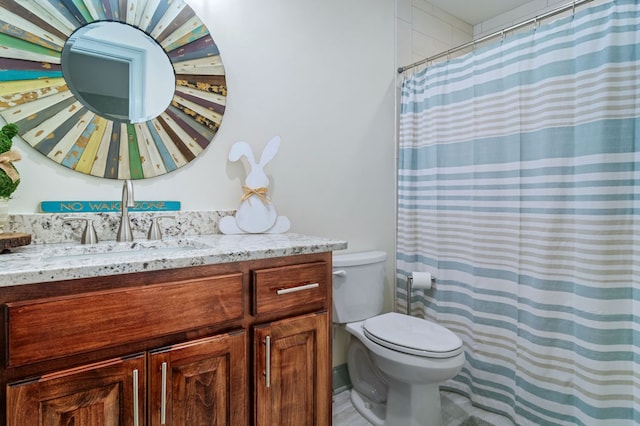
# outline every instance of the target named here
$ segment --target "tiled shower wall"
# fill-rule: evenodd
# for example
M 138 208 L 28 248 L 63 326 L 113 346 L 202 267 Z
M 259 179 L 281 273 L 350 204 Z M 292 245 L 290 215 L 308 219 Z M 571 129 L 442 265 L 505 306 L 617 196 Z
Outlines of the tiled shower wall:
M 479 38 L 484 36 L 543 14 L 558 8 L 571 2 L 567 0 L 531 0 L 531 1 L 519 7 L 490 19 L 482 22 L 473 28 L 474 38 Z
M 453 16 L 433 5 L 426 0 L 396 0 L 396 55 L 397 67 L 403 66 L 437 54 L 521 22 L 535 17 L 555 9 L 570 2 L 566 0 L 533 0 L 519 7 L 473 26 Z M 598 2 L 603 0 L 594 0 Z
M 473 26 L 453 16 L 424 0 L 396 0 L 396 58 L 398 67 L 409 64 L 439 53 L 473 40 Z

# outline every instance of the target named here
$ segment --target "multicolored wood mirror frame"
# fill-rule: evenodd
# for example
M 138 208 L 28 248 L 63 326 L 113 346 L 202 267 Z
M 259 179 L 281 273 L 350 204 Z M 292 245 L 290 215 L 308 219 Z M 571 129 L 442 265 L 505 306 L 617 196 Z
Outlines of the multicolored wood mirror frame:
M 5 121 L 18 124 L 21 138 L 53 161 L 78 172 L 111 179 L 141 179 L 162 175 L 182 167 L 197 157 L 210 144 L 220 125 L 225 110 L 227 90 L 224 67 L 217 47 L 207 28 L 190 7 L 180 0 L 5 0 L 0 0 L 0 115 Z M 76 98 L 69 89 L 61 69 L 61 53 L 66 41 L 75 30 L 94 21 L 111 21 L 125 23 L 139 29 L 154 39 L 168 55 L 175 73 L 175 91 L 170 105 L 157 117 L 146 122 L 134 124 L 110 120 L 91 111 Z

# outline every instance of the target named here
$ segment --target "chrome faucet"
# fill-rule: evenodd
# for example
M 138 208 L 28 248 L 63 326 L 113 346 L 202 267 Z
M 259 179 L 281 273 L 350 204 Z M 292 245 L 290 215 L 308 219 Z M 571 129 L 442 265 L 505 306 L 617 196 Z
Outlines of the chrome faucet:
M 121 218 L 117 236 L 117 242 L 128 241 L 132 241 L 133 237 L 128 213 L 128 209 L 135 206 L 133 187 L 132 181 L 127 179 L 123 185 L 121 207 Z

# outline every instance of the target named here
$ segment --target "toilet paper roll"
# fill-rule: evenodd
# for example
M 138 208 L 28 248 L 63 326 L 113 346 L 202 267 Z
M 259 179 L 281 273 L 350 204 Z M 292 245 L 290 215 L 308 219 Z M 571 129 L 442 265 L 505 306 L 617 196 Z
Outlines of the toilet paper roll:
M 412 272 L 412 289 L 430 289 L 432 285 L 432 277 L 431 273 L 425 272 Z

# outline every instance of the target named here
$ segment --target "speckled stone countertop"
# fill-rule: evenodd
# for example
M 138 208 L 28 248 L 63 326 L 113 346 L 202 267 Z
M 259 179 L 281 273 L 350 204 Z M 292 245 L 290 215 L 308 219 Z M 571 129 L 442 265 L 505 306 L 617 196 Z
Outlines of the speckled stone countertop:
M 82 245 L 78 243 L 35 244 L 14 249 L 10 253 L 0 255 L 0 287 L 99 276 L 187 267 L 313 253 L 341 250 L 347 247 L 347 242 L 317 237 L 289 233 L 277 234 L 225 235 L 218 234 L 191 236 L 167 237 L 160 241 L 137 240 L 133 242 L 119 243 L 112 241 L 101 242 L 94 245 Z

